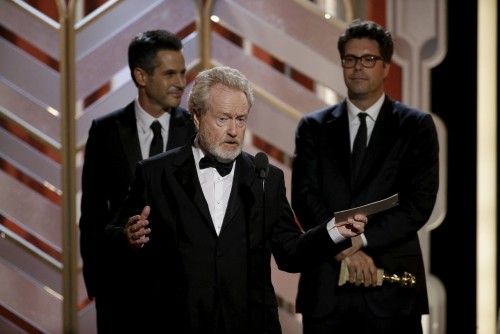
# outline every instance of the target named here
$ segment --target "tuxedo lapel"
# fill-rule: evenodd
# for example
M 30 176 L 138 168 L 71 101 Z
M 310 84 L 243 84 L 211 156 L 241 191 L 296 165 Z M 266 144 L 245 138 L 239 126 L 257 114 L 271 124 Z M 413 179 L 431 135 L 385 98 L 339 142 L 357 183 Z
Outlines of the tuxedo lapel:
M 262 181 L 255 173 L 253 160 L 249 154 L 243 152 L 238 161 L 237 168 L 237 182 L 233 184 L 238 187 L 233 187 L 232 197 L 239 199 L 233 202 L 226 218 L 228 225 L 235 223 L 235 219 L 239 217 L 244 217 L 244 223 L 246 224 L 248 248 L 262 247 L 265 220 L 263 216 L 265 203 L 263 203 L 263 186 Z M 235 215 L 241 210 L 243 210 L 243 215 Z M 266 205 L 266 210 L 271 210 L 270 205 Z M 268 183 L 270 177 L 268 175 Z
M 138 161 L 142 160 L 142 156 L 138 137 L 136 121 L 134 109 L 134 102 L 132 102 L 126 106 L 123 115 L 117 121 L 117 125 L 122 145 L 123 150 L 125 153 L 130 171 L 133 173 L 135 169 L 136 165 Z
M 253 203 L 252 199 L 248 198 L 249 194 L 242 194 L 242 192 L 248 192 L 255 177 L 255 175 L 252 161 L 246 154 L 242 153 L 238 157 L 235 162 L 236 164 L 231 192 L 223 222 L 221 230 L 221 235 L 226 227 L 232 223 L 236 214 L 248 203 Z
M 180 185 L 184 190 L 189 198 L 192 199 L 193 203 L 199 212 L 203 219 L 215 233 L 215 231 L 208 206 L 208 205 L 202 191 L 194 163 L 194 159 L 190 142 L 190 144 L 183 146 L 179 152 L 175 164 L 177 167 L 174 174 Z

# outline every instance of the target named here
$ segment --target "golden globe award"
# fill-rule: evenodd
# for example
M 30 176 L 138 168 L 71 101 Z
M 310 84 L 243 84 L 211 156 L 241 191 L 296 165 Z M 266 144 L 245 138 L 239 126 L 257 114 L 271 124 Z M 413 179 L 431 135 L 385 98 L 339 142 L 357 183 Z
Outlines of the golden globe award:
M 410 273 L 405 272 L 401 275 L 385 273 L 383 269 L 377 269 L 377 280 L 376 285 L 381 286 L 385 282 L 401 285 L 399 286 L 404 287 L 414 287 L 416 283 L 416 279 L 414 275 Z M 338 285 L 341 286 L 349 282 L 349 272 L 347 264 L 344 259 L 343 261 L 342 259 L 340 272 Z

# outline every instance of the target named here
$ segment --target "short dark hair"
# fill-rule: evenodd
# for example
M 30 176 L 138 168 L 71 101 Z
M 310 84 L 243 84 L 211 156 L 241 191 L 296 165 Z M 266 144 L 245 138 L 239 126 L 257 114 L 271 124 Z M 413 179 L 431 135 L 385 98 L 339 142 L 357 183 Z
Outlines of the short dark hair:
M 391 33 L 375 22 L 366 20 L 356 19 L 350 23 L 346 30 L 339 38 L 337 46 L 342 59 L 345 54 L 345 49 L 347 42 L 353 39 L 359 39 L 366 38 L 377 41 L 379 47 L 380 55 L 383 59 L 385 63 L 390 63 L 392 58 L 394 48 Z
M 146 31 L 139 34 L 134 37 L 129 45 L 128 52 L 128 60 L 132 78 L 137 85 L 133 74 L 134 68 L 142 68 L 147 74 L 152 74 L 156 66 L 155 59 L 156 56 L 159 51 L 163 50 L 182 51 L 182 40 L 174 34 L 165 30 L 149 30 L 151 31 Z

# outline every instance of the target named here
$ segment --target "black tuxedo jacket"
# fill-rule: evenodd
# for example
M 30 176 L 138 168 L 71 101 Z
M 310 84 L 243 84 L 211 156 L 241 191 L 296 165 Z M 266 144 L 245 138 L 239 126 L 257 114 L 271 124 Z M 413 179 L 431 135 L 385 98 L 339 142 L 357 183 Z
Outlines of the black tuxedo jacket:
M 80 227 L 80 243 L 84 277 L 88 295 L 92 297 L 108 294 L 116 284 L 116 278 L 111 275 L 116 268 L 112 268 L 116 256 L 109 254 L 110 250 L 103 241 L 105 227 L 116 213 L 125 198 L 135 171 L 136 163 L 142 159 L 137 130 L 134 101 L 123 108 L 93 121 L 90 129 L 85 151 L 85 157 L 82 178 L 82 191 Z M 170 124 L 168 134 L 167 149 L 177 147 L 189 142 L 195 131 L 194 126 L 187 111 L 181 108 L 177 108 L 171 111 Z
M 403 288 L 385 283 L 382 287 L 372 288 L 337 287 L 340 264 L 335 260 L 306 272 L 301 275 L 297 300 L 297 307 L 300 312 L 311 317 L 322 317 L 334 314 L 336 309 L 342 308 L 339 297 L 350 293 L 353 289 L 363 294 L 368 306 L 375 315 L 383 317 L 389 316 L 428 313 L 428 305 L 424 267 L 417 232 L 427 221 L 434 206 L 438 188 L 438 138 L 431 115 L 407 107 L 386 97 L 373 130 L 359 177 L 351 181 L 349 125 L 346 102 L 307 115 L 301 121 L 296 132 L 296 153 L 293 165 L 292 186 L 292 206 L 301 224 L 308 230 L 332 218 L 335 212 L 382 199 L 394 194 L 399 193 L 399 205 L 391 210 L 370 217 L 365 229 L 365 234 L 368 244 L 364 251 L 373 258 L 376 265 L 390 273 L 400 274 L 406 271 L 416 275 L 417 285 L 415 289 Z
M 209 211 L 197 174 L 191 144 L 143 161 L 139 163 L 131 191 L 118 218 L 107 230 L 116 247 L 127 247 L 123 228 L 130 216 L 140 213 L 145 205 L 151 205 L 149 220 L 151 230 L 150 241 L 142 248 L 136 251 L 136 261 L 129 265 L 131 270 L 140 272 L 135 284 L 139 297 L 138 308 L 147 320 L 142 324 L 151 328 L 182 328 L 185 333 L 214 333 L 217 320 L 222 318 L 228 333 L 263 333 L 280 333 L 276 299 L 271 281 L 270 258 L 272 252 L 280 269 L 292 272 L 311 267 L 325 260 L 351 244 L 349 240 L 335 245 L 327 233 L 325 225 L 319 225 L 304 235 L 296 223 L 286 197 L 282 170 L 270 165 L 264 193 L 262 180 L 258 178 L 254 169 L 253 157 L 244 152 L 236 159 L 235 174 L 228 204 L 220 234 L 216 234 Z

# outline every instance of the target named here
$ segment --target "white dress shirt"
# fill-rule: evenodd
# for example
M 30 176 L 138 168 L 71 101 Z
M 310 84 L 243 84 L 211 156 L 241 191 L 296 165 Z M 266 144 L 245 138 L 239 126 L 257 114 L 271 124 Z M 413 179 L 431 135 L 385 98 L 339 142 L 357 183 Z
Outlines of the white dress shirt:
M 211 168 L 200 169 L 199 164 L 200 161 L 205 155 L 201 149 L 197 145 L 196 139 L 193 147 L 192 145 L 192 150 L 197 173 L 205 199 L 208 205 L 213 224 L 217 235 L 220 235 L 222 225 L 230 196 L 234 176 L 234 172 L 236 163 L 233 163 L 231 172 L 225 176 L 220 176 L 215 168 Z M 340 233 L 335 225 L 335 219 L 333 218 L 327 225 L 326 227 L 333 242 L 338 243 L 345 239 Z
M 155 118 L 145 111 L 140 105 L 137 98 L 135 100 L 135 114 L 137 126 L 138 135 L 141 151 L 142 158 L 145 159 L 149 157 L 149 151 L 152 140 L 154 135 L 152 130 L 150 127 L 152 123 L 157 119 L 160 123 L 162 128 L 161 130 L 163 141 L 163 150 L 164 152 L 167 143 L 168 137 L 168 132 L 170 120 L 170 113 L 166 112 L 162 114 L 159 118 Z
M 353 145 L 356 134 L 360 124 L 360 120 L 358 116 L 359 112 L 366 112 L 367 114 L 366 120 L 367 130 L 367 146 L 374 128 L 375 122 L 378 116 L 383 103 L 384 102 L 385 94 L 381 94 L 383 95 L 371 106 L 366 110 L 363 111 L 358 108 L 347 98 L 346 100 L 348 113 L 350 133 L 350 141 L 351 153 L 352 151 Z
M 346 99 L 348 112 L 350 135 L 350 142 L 351 152 L 352 152 L 354 140 L 357 132 L 360 125 L 360 121 L 358 115 L 361 112 L 366 112 L 367 114 L 366 120 L 367 130 L 367 144 L 368 146 L 375 124 L 375 122 L 378 116 L 385 98 L 385 94 L 381 94 L 383 95 L 371 106 L 366 110 L 363 111 L 356 107 L 348 98 Z M 328 230 L 331 237 L 334 241 L 338 242 L 344 239 L 344 237 L 337 230 L 332 227 L 335 226 L 335 218 L 333 218 L 327 225 Z M 366 248 L 368 242 L 363 232 L 361 236 L 363 244 Z
M 192 150 L 195 162 L 195 166 L 204 196 L 208 205 L 213 224 L 217 235 L 219 235 L 225 215 L 230 195 L 234 177 L 235 163 L 233 163 L 231 172 L 225 176 L 220 176 L 215 168 L 210 168 L 200 169 L 199 162 L 205 155 L 202 150 L 198 147 L 195 140 L 195 145 L 192 146 Z

